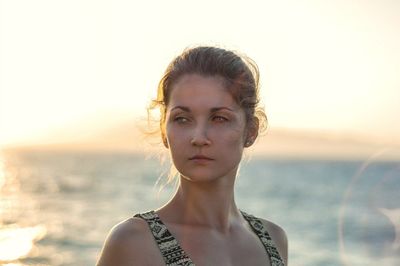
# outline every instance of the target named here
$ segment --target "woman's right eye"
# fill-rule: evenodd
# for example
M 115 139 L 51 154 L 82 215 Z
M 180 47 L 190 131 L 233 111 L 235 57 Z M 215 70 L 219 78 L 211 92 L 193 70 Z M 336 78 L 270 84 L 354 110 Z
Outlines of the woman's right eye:
M 188 118 L 179 116 L 180 117 L 176 117 L 175 116 L 174 121 L 180 123 L 185 123 L 189 122 L 189 119 Z

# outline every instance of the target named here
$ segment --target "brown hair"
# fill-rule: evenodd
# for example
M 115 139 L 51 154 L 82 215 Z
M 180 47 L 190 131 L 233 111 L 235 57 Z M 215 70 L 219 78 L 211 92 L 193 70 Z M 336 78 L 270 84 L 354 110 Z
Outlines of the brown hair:
M 259 132 L 265 131 L 267 124 L 267 118 L 265 112 L 259 105 L 259 71 L 255 62 L 247 57 L 222 48 L 203 46 L 185 49 L 182 54 L 176 57 L 168 66 L 158 86 L 157 98 L 149 106 L 148 111 L 159 108 L 160 112 L 160 118 L 159 122 L 163 141 L 165 143 L 165 129 L 166 109 L 168 105 L 172 87 L 184 74 L 199 74 L 205 76 L 218 76 L 222 77 L 227 88 L 241 108 L 245 111 L 247 124 L 255 122 L 259 123 Z

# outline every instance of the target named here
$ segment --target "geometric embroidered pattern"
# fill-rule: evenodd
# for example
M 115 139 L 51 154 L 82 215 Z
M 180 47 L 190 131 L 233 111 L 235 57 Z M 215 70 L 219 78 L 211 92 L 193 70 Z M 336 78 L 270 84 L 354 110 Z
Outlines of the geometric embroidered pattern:
M 282 259 L 275 245 L 266 229 L 264 227 L 261 221 L 257 218 L 252 215 L 246 213 L 242 211 L 241 212 L 244 218 L 248 221 L 251 226 L 253 230 L 260 239 L 266 250 L 271 262 L 271 266 L 284 266 L 283 260 Z
M 167 266 L 193 266 L 195 265 L 176 240 L 169 231 L 166 226 L 161 220 L 154 210 L 140 214 L 136 214 L 135 217 L 141 218 L 147 222 Z M 264 246 L 271 262 L 271 266 L 284 266 L 283 261 L 278 252 L 275 245 L 262 223 L 259 219 L 242 211 L 241 212 L 243 217 L 247 220 L 254 232 L 259 238 Z
M 144 219 L 148 224 L 155 240 L 160 250 L 165 262 L 167 266 L 193 266 L 195 265 L 192 261 L 180 246 L 177 241 L 168 230 L 155 211 L 151 211 L 141 214 L 137 214 L 134 216 Z

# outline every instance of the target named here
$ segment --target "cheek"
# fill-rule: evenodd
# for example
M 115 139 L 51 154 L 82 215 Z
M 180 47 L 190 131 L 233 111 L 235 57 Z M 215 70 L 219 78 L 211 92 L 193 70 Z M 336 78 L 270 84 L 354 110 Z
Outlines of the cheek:
M 234 123 L 230 124 L 229 129 L 228 127 L 226 131 L 227 135 L 227 140 L 229 140 L 229 142 L 233 144 L 244 145 L 244 144 L 246 137 L 246 126 L 245 117 L 243 113 Z
M 228 130 L 215 130 L 212 135 L 212 139 L 213 139 L 215 144 L 219 143 L 222 146 L 227 148 L 230 147 L 230 148 L 239 147 L 243 145 L 244 143 L 243 130 L 239 128 L 232 129 L 232 128 Z
M 189 137 L 189 132 L 188 134 L 187 130 L 180 130 L 172 125 L 168 125 L 167 123 L 166 127 L 165 136 L 167 140 L 170 147 L 176 147 L 181 146 L 186 142 Z

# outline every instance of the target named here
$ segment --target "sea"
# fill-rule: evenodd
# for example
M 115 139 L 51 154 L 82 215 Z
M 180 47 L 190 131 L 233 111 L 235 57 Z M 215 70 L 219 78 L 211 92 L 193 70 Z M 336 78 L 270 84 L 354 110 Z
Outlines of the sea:
M 8 150 L 0 153 L 0 265 L 14 266 L 27 265 L 95 265 L 106 235 L 112 226 L 136 213 L 156 208 L 166 203 L 174 191 L 174 185 L 165 182 L 169 167 L 168 162 L 162 162 L 159 158 L 138 153 L 101 151 L 80 151 Z M 318 266 L 341 265 L 373 265 L 400 266 L 400 160 L 383 160 L 378 156 L 354 160 L 293 158 L 252 156 L 242 162 L 236 184 L 235 193 L 237 204 L 243 211 L 274 221 L 286 230 L 289 243 L 289 265 L 314 265 Z

